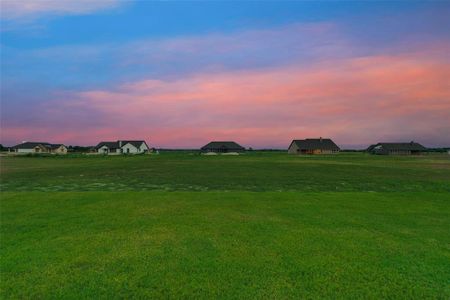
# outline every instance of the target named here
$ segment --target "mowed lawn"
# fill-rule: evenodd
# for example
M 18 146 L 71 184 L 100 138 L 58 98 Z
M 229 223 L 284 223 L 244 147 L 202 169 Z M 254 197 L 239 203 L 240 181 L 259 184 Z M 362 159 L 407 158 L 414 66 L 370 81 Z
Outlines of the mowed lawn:
M 289 156 L 284 153 L 255 153 L 238 156 L 202 156 L 186 153 L 163 153 L 159 155 L 120 157 L 1 157 L 1 298 L 277 298 L 427 298 L 448 299 L 450 294 L 450 156 L 396 157 L 371 156 L 362 154 L 341 154 L 333 156 Z

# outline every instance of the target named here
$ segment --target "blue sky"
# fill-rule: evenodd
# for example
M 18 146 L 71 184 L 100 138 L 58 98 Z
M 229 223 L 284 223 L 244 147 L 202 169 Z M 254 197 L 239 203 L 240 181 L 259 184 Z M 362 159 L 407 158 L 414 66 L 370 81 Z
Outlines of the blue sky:
M 123 1 L 116 5 L 93 13 L 66 15 L 52 12 L 26 15 L 20 20 L 6 20 L 2 17 L 2 25 L 12 29 L 2 33 L 2 42 L 15 47 L 30 48 L 66 44 L 98 42 L 124 42 L 141 38 L 162 38 L 183 35 L 193 35 L 214 32 L 226 32 L 251 28 L 269 27 L 298 22 L 348 21 L 350 26 L 357 30 L 377 22 L 376 16 L 383 17 L 394 16 L 401 19 L 405 15 L 416 13 L 419 22 L 422 22 L 420 12 L 425 12 L 422 16 L 444 10 L 448 10 L 449 4 L 445 1 L 384 1 L 380 2 L 370 1 L 337 2 L 331 1 L 265 1 L 261 2 L 227 1 Z M 380 23 L 379 29 L 386 33 L 387 29 Z M 424 26 L 432 20 L 426 17 Z
M 390 59 L 413 70 L 417 69 L 439 76 L 448 72 L 448 48 L 450 32 L 450 4 L 445 1 L 363 1 L 345 2 L 323 1 L 248 1 L 84 1 L 56 3 L 52 0 L 40 2 L 26 0 L 19 2 L 4 0 L 2 4 L 1 25 L 1 65 L 2 143 L 13 143 L 27 139 L 58 139 L 66 143 L 95 143 L 98 139 L 123 138 L 130 132 L 136 132 L 166 147 L 190 147 L 215 138 L 241 139 L 245 143 L 262 147 L 282 147 L 291 138 L 301 138 L 305 135 L 333 136 L 342 144 L 362 146 L 380 139 L 424 139 L 426 143 L 436 146 L 450 141 L 441 134 L 449 129 L 445 113 L 433 118 L 434 110 L 424 111 L 420 103 L 414 112 L 405 108 L 404 115 L 392 117 L 385 110 L 378 113 L 392 129 L 400 124 L 408 129 L 388 131 L 388 127 L 364 125 L 360 132 L 353 130 L 363 119 L 347 125 L 346 120 L 354 119 L 354 103 L 378 98 L 382 91 L 372 90 L 370 95 L 338 94 L 334 97 L 314 95 L 285 99 L 286 81 L 271 90 L 273 97 L 271 104 L 259 104 L 258 96 L 236 95 L 231 79 L 242 76 L 242 82 L 250 82 L 254 85 L 268 86 L 259 76 L 278 73 L 279 78 L 292 74 L 307 81 L 311 72 L 333 72 L 335 66 L 341 66 L 343 74 L 350 74 L 347 79 L 327 78 L 323 88 L 339 84 L 356 84 L 353 74 L 373 74 L 366 70 L 345 71 L 364 60 L 387 63 L 385 73 L 398 72 L 405 76 L 403 86 L 414 84 L 415 88 L 424 90 L 426 83 L 418 78 L 412 79 L 399 69 L 390 68 Z M 340 115 L 319 115 L 313 122 L 323 124 L 327 117 L 337 123 L 313 130 L 306 124 L 296 124 L 296 120 L 303 117 L 302 111 L 314 110 L 307 104 L 314 99 L 329 107 L 339 105 L 345 108 Z M 208 110 L 193 105 L 209 96 L 204 89 L 214 77 L 222 79 L 223 91 L 204 105 Z M 430 107 L 447 107 L 446 86 L 443 82 L 439 87 L 443 92 L 437 95 L 429 94 Z M 178 97 L 174 92 L 191 95 L 192 89 L 197 89 L 188 108 L 170 102 Z M 415 105 L 419 102 L 411 92 L 410 98 L 402 94 L 396 105 Z M 98 95 L 106 95 L 113 99 L 120 95 L 127 99 L 127 105 L 115 99 L 106 108 Z M 286 105 L 286 101 L 296 103 L 297 114 L 289 115 L 278 108 Z M 74 128 L 81 122 L 98 130 L 84 135 Z M 426 118 L 426 123 L 408 123 L 411 117 L 419 113 L 419 108 Z M 182 139 L 176 133 L 187 125 L 190 133 Z M 116 125 L 129 117 L 138 120 L 121 126 Z M 369 90 L 374 88 L 375 78 L 366 78 Z M 174 122 L 155 122 L 161 114 Z M 223 106 L 234 106 L 236 111 L 224 113 Z M 187 112 L 197 116 L 198 124 L 188 119 Z M 135 98 L 143 93 L 147 97 L 137 104 Z M 320 82 L 311 82 L 310 89 L 315 91 Z M 135 112 L 148 109 L 148 118 Z M 346 96 L 354 102 L 344 103 L 339 99 Z M 206 121 L 200 118 L 206 114 L 215 115 Z M 154 132 L 143 131 L 142 127 L 152 127 Z M 348 130 L 335 131 L 340 126 L 348 126 Z M 125 108 L 134 106 L 141 108 L 129 111 Z M 143 91 L 139 90 L 145 83 L 149 86 Z M 159 113 L 154 111 L 157 106 L 163 107 Z M 398 90 L 386 93 L 389 98 Z M 140 87 L 130 91 L 129 86 Z M 120 105 L 125 105 L 121 115 Z M 270 120 L 265 124 L 259 120 Z

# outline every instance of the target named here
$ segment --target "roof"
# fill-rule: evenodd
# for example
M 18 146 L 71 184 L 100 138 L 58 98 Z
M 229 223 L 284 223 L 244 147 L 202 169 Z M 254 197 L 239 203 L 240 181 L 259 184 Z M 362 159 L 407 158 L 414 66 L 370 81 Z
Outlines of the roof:
M 378 144 L 373 144 L 369 146 L 366 150 L 368 152 L 372 151 L 377 145 Z
M 116 140 L 116 142 L 101 142 L 94 148 L 98 149 L 104 146 L 105 146 L 111 149 L 115 149 L 119 148 L 119 144 Z
M 331 139 L 327 138 L 320 138 L 316 139 L 311 139 L 297 140 L 293 140 L 291 144 L 295 143 L 299 149 L 312 150 L 316 149 L 329 150 L 339 151 L 340 149 Z
M 49 146 L 47 146 L 51 149 L 56 149 L 62 146 L 66 146 L 63 144 L 49 144 Z
M 222 149 L 240 150 L 244 150 L 246 149 L 233 141 L 213 141 L 209 143 L 201 148 L 202 150 L 211 149 L 219 149 L 224 148 Z
M 16 149 L 32 149 L 36 147 L 41 146 L 48 147 L 50 144 L 47 142 L 26 142 L 19 144 L 11 148 Z
M 138 148 L 144 143 L 145 144 L 146 144 L 148 148 L 148 146 L 144 140 L 136 140 L 132 141 L 120 141 L 122 142 L 122 146 L 128 143 L 129 143 L 135 147 Z M 119 140 L 118 142 L 120 142 Z
M 101 142 L 94 148 L 98 149 L 104 146 L 108 147 L 110 149 L 115 149 L 120 148 L 120 142 L 122 143 L 121 145 L 123 146 L 129 143 L 135 147 L 138 148 L 143 144 L 147 145 L 147 148 L 149 148 L 145 141 L 143 140 L 117 140 L 119 141 L 111 142 Z
M 367 150 L 368 152 L 373 151 L 375 147 L 380 146 L 381 146 L 383 150 L 390 150 L 411 151 L 424 151 L 428 150 L 425 147 L 418 143 L 411 141 L 412 142 L 402 143 L 380 143 L 373 145 L 371 145 Z
M 12 147 L 12 149 L 33 149 L 39 146 L 40 146 L 51 149 L 56 149 L 60 147 L 61 146 L 65 146 L 62 144 L 51 144 L 47 142 L 25 142 Z

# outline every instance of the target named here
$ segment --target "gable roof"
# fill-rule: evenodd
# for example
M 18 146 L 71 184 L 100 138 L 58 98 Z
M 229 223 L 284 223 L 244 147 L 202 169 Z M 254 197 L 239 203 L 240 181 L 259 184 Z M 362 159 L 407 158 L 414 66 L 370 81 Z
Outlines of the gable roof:
M 65 146 L 64 144 L 49 144 L 48 148 L 49 147 L 51 149 L 56 149 L 62 146 L 66 147 Z
M 40 146 L 43 147 L 50 149 L 56 149 L 60 147 L 61 146 L 65 146 L 62 144 L 51 144 L 47 142 L 25 142 L 12 147 L 12 149 L 33 149 Z
M 418 143 L 412 141 L 408 143 L 379 143 L 374 145 L 368 146 L 370 147 L 366 150 L 370 152 L 370 151 L 376 150 L 374 148 L 378 146 L 381 146 L 383 150 L 387 150 L 388 151 L 392 150 L 405 151 L 425 151 L 428 149 Z
M 372 151 L 378 144 L 373 144 L 369 146 L 366 150 L 368 152 Z
M 101 142 L 94 148 L 98 149 L 104 146 L 108 147 L 110 149 L 115 149 L 119 148 L 119 143 L 117 142 L 103 142 L 105 141 Z
M 117 142 L 122 142 L 122 146 L 123 146 L 128 143 L 129 143 L 135 147 L 138 148 L 143 144 L 144 144 L 149 148 L 145 141 L 143 140 L 135 140 L 133 141 L 119 141 Z
M 292 140 L 290 147 L 294 143 L 296 144 L 299 149 L 312 150 L 316 149 L 329 150 L 339 151 L 340 149 L 331 139 L 327 138 L 321 138 L 317 139 Z
M 98 149 L 104 146 L 108 147 L 110 149 L 116 149 L 120 148 L 129 143 L 130 144 L 137 148 L 138 148 L 144 144 L 149 148 L 145 141 L 143 140 L 117 140 L 119 141 L 111 142 L 101 142 L 94 148 L 97 149 Z M 122 143 L 120 147 L 120 142 Z
M 202 150 L 211 149 L 222 149 L 240 150 L 244 150 L 246 149 L 233 141 L 213 141 L 209 143 L 201 148 Z
M 44 147 L 48 147 L 50 144 L 46 142 L 25 142 L 23 143 L 22 143 L 12 147 L 14 149 L 33 149 L 36 147 L 40 146 Z

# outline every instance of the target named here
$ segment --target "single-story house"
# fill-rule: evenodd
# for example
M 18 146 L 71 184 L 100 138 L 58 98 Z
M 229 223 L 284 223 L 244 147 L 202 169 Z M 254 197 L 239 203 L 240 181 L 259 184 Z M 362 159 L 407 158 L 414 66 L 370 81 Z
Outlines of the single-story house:
M 149 148 L 147 144 L 144 140 L 137 140 L 133 141 L 127 140 L 119 140 L 114 142 L 100 142 L 95 148 L 98 153 L 105 154 L 136 154 L 148 152 Z
M 319 138 L 316 139 L 293 140 L 290 145 L 288 149 L 288 154 L 331 154 L 336 153 L 340 151 L 340 149 L 331 139 L 327 138 Z
M 67 152 L 67 148 L 65 145 L 61 144 L 52 144 L 45 142 L 24 142 L 22 143 L 17 145 L 11 148 L 14 152 L 21 153 L 45 153 L 66 154 Z
M 394 155 L 410 155 L 421 154 L 427 151 L 427 148 L 418 143 L 412 141 L 408 143 L 380 143 L 369 146 L 366 151 L 373 154 Z
M 221 153 L 236 152 L 240 152 L 245 151 L 245 148 L 241 146 L 235 142 L 231 141 L 212 141 L 206 145 L 201 148 L 202 153 L 203 152 L 216 152 Z

